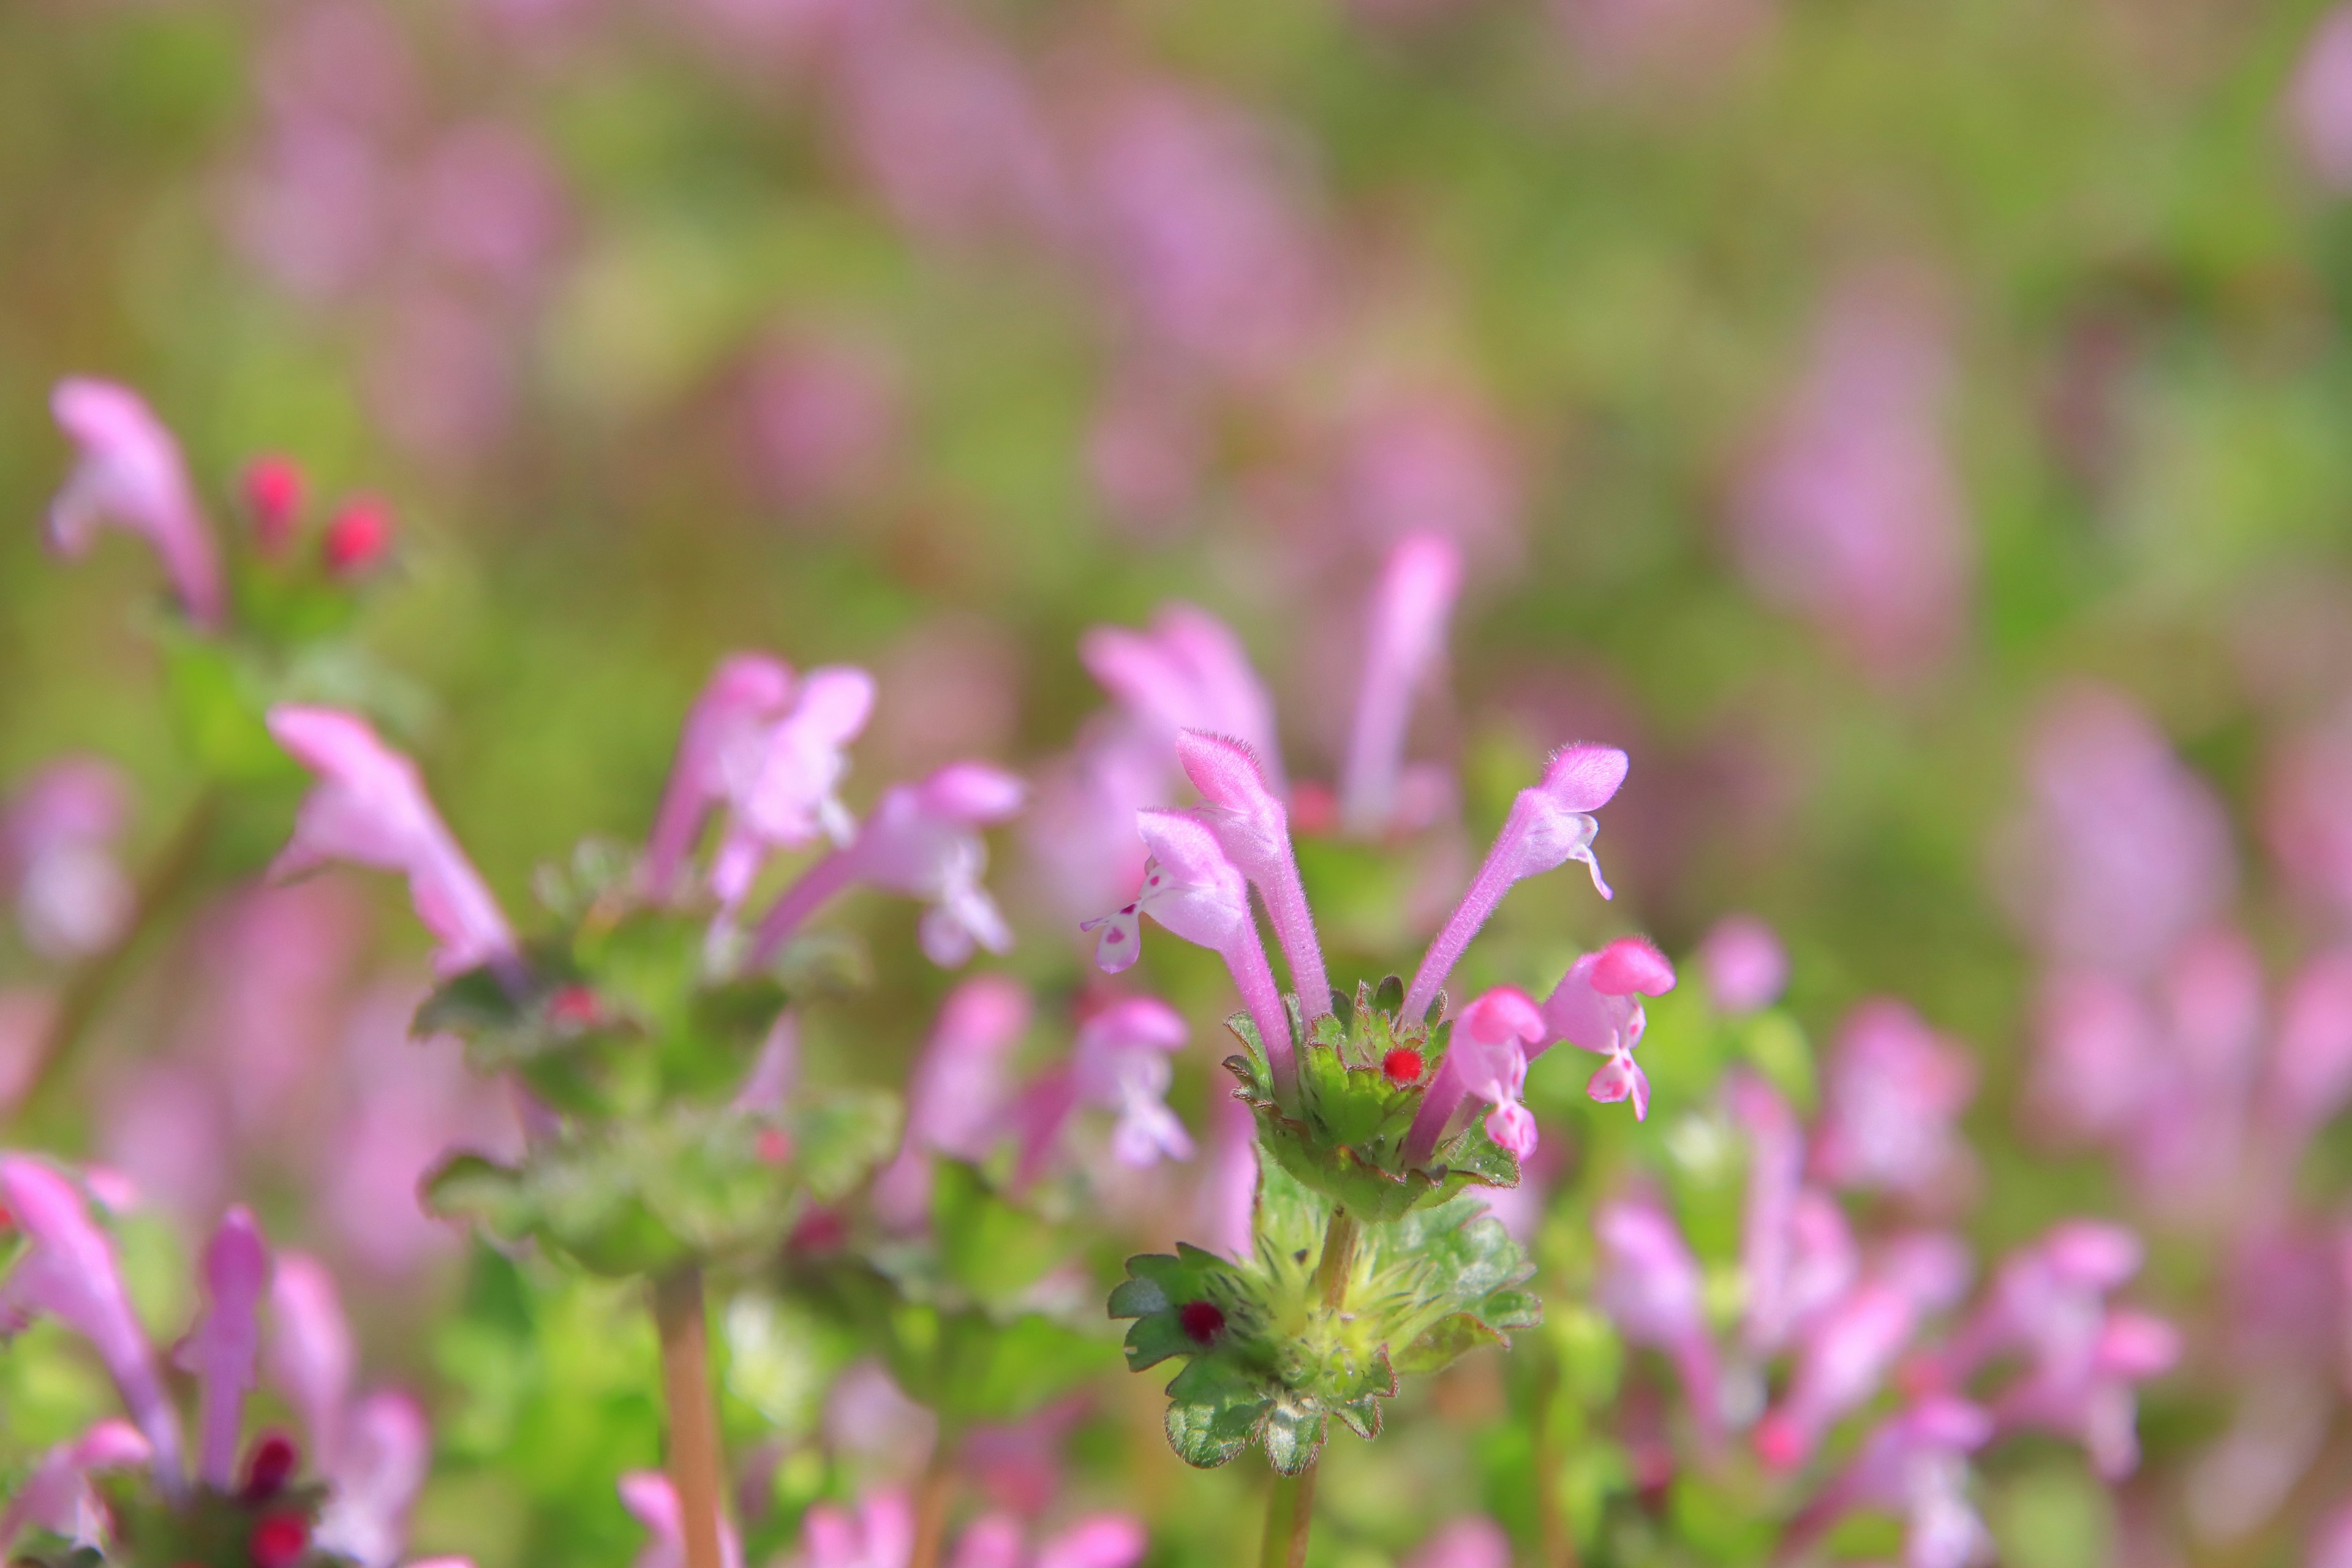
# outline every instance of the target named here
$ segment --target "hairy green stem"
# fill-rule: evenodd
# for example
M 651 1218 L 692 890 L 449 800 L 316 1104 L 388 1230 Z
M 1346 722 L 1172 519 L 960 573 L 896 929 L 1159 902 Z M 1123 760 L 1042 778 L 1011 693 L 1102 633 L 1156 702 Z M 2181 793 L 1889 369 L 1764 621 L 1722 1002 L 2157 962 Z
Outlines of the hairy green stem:
M 1353 1273 L 1359 1228 L 1353 1217 L 1345 1207 L 1335 1207 L 1328 1227 L 1316 1277 L 1324 1306 L 1335 1311 L 1343 1309 Z
M 1317 1469 L 1313 1464 L 1294 1477 L 1276 1472 L 1270 1494 L 1260 1562 L 1262 1568 L 1303 1568 L 1308 1544 Z
M 715 1403 L 710 1383 L 703 1286 L 699 1268 L 689 1265 L 656 1278 L 652 1286 L 652 1303 L 660 1343 L 663 1383 L 669 1424 L 668 1472 L 678 1505 L 687 1568 L 724 1568 L 721 1542 L 722 1466 Z

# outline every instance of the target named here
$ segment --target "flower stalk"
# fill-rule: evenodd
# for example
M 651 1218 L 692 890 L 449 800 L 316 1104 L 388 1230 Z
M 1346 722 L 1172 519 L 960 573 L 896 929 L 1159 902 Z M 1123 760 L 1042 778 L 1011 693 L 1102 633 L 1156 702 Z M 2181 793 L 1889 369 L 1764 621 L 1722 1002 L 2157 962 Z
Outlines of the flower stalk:
M 1274 1473 L 1261 1555 L 1261 1568 L 1303 1568 L 1307 1555 L 1318 1467 L 1310 1465 L 1296 1476 Z
M 677 1500 L 685 1549 L 685 1568 L 722 1568 L 721 1520 L 723 1484 L 716 1409 L 710 1384 L 703 1285 L 700 1268 L 688 1264 L 656 1278 L 652 1286 L 652 1306 L 659 1341 L 664 1392 L 669 1426 L 667 1468 Z

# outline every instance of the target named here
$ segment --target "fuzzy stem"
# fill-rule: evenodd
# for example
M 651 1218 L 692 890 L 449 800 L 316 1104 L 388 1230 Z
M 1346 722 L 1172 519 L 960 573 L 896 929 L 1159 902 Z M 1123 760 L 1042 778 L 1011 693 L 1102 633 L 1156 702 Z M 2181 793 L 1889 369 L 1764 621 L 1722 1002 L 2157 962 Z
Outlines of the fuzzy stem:
M 1221 951 L 1245 1006 L 1260 1035 L 1278 1099 L 1286 1104 L 1294 1098 L 1297 1072 L 1288 1012 L 1252 919 L 1246 921 Z
M 1261 1554 L 1261 1568 L 1303 1568 L 1308 1544 L 1317 1468 L 1312 1465 L 1294 1477 L 1275 1473 L 1270 1497 Z
M 1402 1153 L 1407 1168 L 1424 1166 L 1431 1160 L 1467 1093 L 1450 1050 L 1423 1092 L 1423 1100 L 1409 1129 Z
M 1325 1308 L 1337 1311 L 1343 1309 L 1353 1273 L 1359 1230 L 1352 1215 L 1345 1207 L 1337 1207 L 1327 1228 L 1323 1248 L 1315 1279 Z
M 755 969 L 767 965 L 812 913 L 854 880 L 853 847 L 832 850 L 810 867 L 781 895 L 758 925 L 752 943 L 749 965 Z
M 1473 882 L 1429 950 L 1406 991 L 1401 1016 L 1408 1024 L 1420 1022 L 1468 944 L 1519 877 L 1520 841 L 1525 836 L 1524 807 L 1517 802 Z
M 223 804 L 218 791 L 208 789 L 194 802 L 138 886 L 131 919 L 107 945 L 85 959 L 68 981 L 48 1026 L 32 1055 L 28 1079 L 16 1099 L 19 1107 L 29 1107 L 47 1076 L 60 1064 L 100 1016 L 131 952 L 173 903 L 195 874 Z
M 678 1505 L 686 1568 L 723 1568 L 721 1539 L 722 1465 L 715 1405 L 710 1384 L 703 1286 L 699 1268 L 688 1265 L 657 1278 L 652 1286 L 652 1303 L 660 1343 L 664 1390 L 669 1421 L 668 1471 Z
M 915 1535 L 907 1568 L 937 1568 L 944 1551 L 948 1516 L 954 1494 L 953 1445 L 943 1429 L 937 1439 L 917 1490 Z
M 1310 1025 L 1317 1018 L 1333 1011 L 1328 979 L 1295 854 L 1286 830 L 1280 842 L 1281 854 L 1264 869 L 1267 874 L 1258 886 L 1290 972 L 1304 1021 Z

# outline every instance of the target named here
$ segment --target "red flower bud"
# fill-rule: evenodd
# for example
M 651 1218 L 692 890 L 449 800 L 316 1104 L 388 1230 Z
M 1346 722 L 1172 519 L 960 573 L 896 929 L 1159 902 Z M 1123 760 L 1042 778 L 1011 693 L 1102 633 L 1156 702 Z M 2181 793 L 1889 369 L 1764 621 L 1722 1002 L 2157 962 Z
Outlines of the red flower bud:
M 244 1497 L 252 1501 L 265 1500 L 282 1491 L 299 1468 L 299 1453 L 293 1442 L 282 1432 L 269 1431 L 260 1435 L 251 1449 L 247 1458 Z
M 324 560 L 331 573 L 342 577 L 354 577 L 373 568 L 389 551 L 395 523 L 389 505 L 375 497 L 358 497 L 346 501 L 329 522 L 323 542 Z
M 301 1515 L 291 1513 L 275 1513 L 263 1518 L 255 1527 L 247 1545 L 254 1568 L 295 1568 L 309 1552 L 310 1540 L 309 1525 Z
M 251 519 L 257 540 L 265 554 L 280 554 L 289 542 L 304 503 L 305 481 L 299 467 L 285 456 L 270 454 L 254 458 L 244 469 L 240 486 L 243 500 Z
M 1418 1082 L 1423 1069 L 1423 1058 L 1418 1049 L 1400 1047 L 1387 1053 L 1382 1061 L 1382 1071 L 1390 1082 L 1400 1087 Z

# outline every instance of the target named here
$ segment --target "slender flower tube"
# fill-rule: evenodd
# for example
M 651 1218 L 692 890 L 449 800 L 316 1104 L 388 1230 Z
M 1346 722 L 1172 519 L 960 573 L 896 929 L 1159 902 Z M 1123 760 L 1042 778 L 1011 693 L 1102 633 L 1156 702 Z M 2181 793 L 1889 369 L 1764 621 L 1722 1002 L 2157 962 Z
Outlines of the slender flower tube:
M 206 1310 L 180 1352 L 180 1363 L 197 1376 L 200 1392 L 198 1424 L 198 1479 L 208 1488 L 226 1494 L 236 1485 L 244 1399 L 256 1383 L 259 1347 L 258 1309 L 271 1272 L 269 1255 L 251 1213 L 241 1205 L 229 1209 L 206 1248 L 201 1269 Z
M 1405 1141 L 1404 1157 L 1409 1165 L 1425 1165 L 1450 1130 L 1464 1101 L 1473 1096 L 1495 1106 L 1486 1123 L 1487 1133 L 1522 1161 L 1534 1153 L 1538 1138 L 1532 1116 L 1518 1100 L 1525 1085 L 1528 1050 L 1545 1037 L 1546 1020 L 1531 998 L 1511 987 L 1497 987 L 1475 999 L 1459 1016 L 1444 1058 L 1425 1092 Z
M 1594 1229 L 1603 1259 L 1596 1290 L 1599 1303 L 1628 1341 L 1661 1351 L 1674 1363 L 1688 1405 L 1697 1421 L 1702 1441 L 1712 1447 L 1722 1433 L 1721 1372 L 1706 1316 L 1703 1279 L 1699 1266 L 1674 1221 L 1652 1202 L 1622 1201 L 1607 1205 L 1595 1218 Z
M 1947 1386 L 1959 1389 L 1977 1370 L 2006 1351 L 2022 1350 L 2039 1373 L 2058 1381 L 2074 1381 L 2095 1355 L 2105 1320 L 2105 1298 L 2137 1273 L 2144 1253 L 2138 1237 L 2125 1227 L 2095 1221 L 2072 1220 L 2059 1224 L 2039 1242 L 2012 1255 L 2000 1268 L 1988 1299 L 1933 1359 L 1933 1371 Z
M 110 522 L 145 537 L 162 561 L 189 618 L 205 629 L 218 629 L 226 609 L 223 583 L 212 540 L 175 439 L 136 394 L 121 385 L 88 377 L 59 381 L 51 395 L 51 409 L 59 426 L 79 449 L 79 463 L 49 506 L 47 534 L 53 549 L 72 557 L 87 552 L 98 529 Z
M 646 887 L 656 898 L 674 897 L 709 811 L 730 797 L 754 769 L 763 730 L 785 710 L 793 677 L 788 666 L 770 656 L 746 653 L 723 658 L 689 711 L 648 844 L 645 869 Z
M 887 790 L 852 841 L 823 857 L 782 893 L 761 921 L 752 941 L 751 962 L 756 967 L 770 963 L 816 909 L 850 886 L 861 883 L 931 903 L 919 930 L 925 954 L 945 968 L 967 961 L 977 945 L 999 953 L 1011 950 L 1013 933 L 980 880 L 987 853 L 976 829 L 1012 816 L 1022 805 L 1026 789 L 1020 779 L 987 765 L 969 762 L 948 764 L 918 784 L 896 785 Z
M 937 1153 L 976 1163 L 985 1159 L 1002 1137 L 1012 1097 L 1011 1061 L 1030 1025 L 1034 1007 L 1027 988 L 1008 976 L 985 973 L 962 982 L 949 994 L 908 1086 L 907 1124 L 900 1152 L 875 1181 L 875 1203 L 887 1223 L 902 1230 L 920 1227 L 930 1201 L 932 1159 Z
M 1387 830 L 1396 818 L 1408 721 L 1415 688 L 1443 657 L 1447 623 L 1461 584 L 1462 566 L 1459 547 L 1442 536 L 1422 533 L 1405 537 L 1391 553 L 1372 598 L 1366 633 L 1366 656 L 1340 792 L 1341 820 L 1351 832 L 1370 836 Z
M 0 1197 L 31 1244 L 0 1284 L 0 1334 L 14 1336 L 37 1316 L 50 1315 L 90 1342 L 113 1379 L 131 1416 L 146 1440 L 156 1481 L 167 1496 L 177 1499 L 186 1489 L 179 1419 L 163 1387 L 154 1355 L 131 1307 L 112 1247 L 88 1214 L 79 1193 L 68 1178 L 37 1159 L 0 1156 Z
M 1178 735 L 1177 751 L 1181 766 L 1204 800 L 1197 815 L 1214 833 L 1228 859 L 1260 890 L 1290 971 L 1303 1019 L 1308 1023 L 1332 1011 L 1328 976 L 1287 827 L 1286 809 L 1268 784 L 1257 758 L 1244 743 L 1188 729 Z
M 1962 1568 L 1989 1560 L 1992 1540 L 1966 1495 L 1967 1458 L 1993 1436 L 1994 1422 L 1987 1412 L 1965 1400 L 1929 1395 L 1890 1417 L 1874 1430 L 1848 1466 L 1822 1489 L 1791 1526 L 1787 1540 L 1790 1549 L 1817 1542 L 1850 1513 L 1861 1508 L 1901 1511 L 1907 1515 L 1906 1568 Z
M 2042 1364 L 2000 1395 L 1992 1408 L 2001 1430 L 2039 1429 L 2073 1436 L 2082 1442 L 2098 1475 L 2111 1481 L 2128 1476 L 2137 1466 L 2135 1385 L 2169 1371 L 2180 1359 L 2180 1334 L 2166 1321 L 2127 1309 L 2108 1311 L 2089 1354 L 2066 1364 Z
M 1572 858 L 1587 864 L 1603 898 L 1612 896 L 1591 849 L 1598 826 L 1590 815 L 1613 796 L 1627 773 L 1628 761 L 1622 750 L 1596 745 L 1574 745 L 1555 754 L 1540 784 L 1519 793 L 1492 848 L 1457 908 L 1429 949 L 1406 994 L 1402 1016 L 1410 1022 L 1423 1019 L 1468 944 L 1516 881 L 1556 868 Z
M 384 744 L 366 721 L 339 710 L 282 705 L 269 710 L 268 725 L 279 744 L 320 779 L 298 812 L 292 838 L 270 868 L 273 878 L 297 875 L 337 859 L 406 874 L 418 919 L 440 942 L 436 965 L 446 976 L 483 964 L 514 963 L 515 939 L 495 900 L 435 809 L 412 761 Z
M 1646 1028 L 1646 1016 L 1638 996 L 1665 994 L 1677 981 L 1672 965 L 1656 948 L 1643 939 L 1626 936 L 1577 960 L 1543 1004 L 1546 1042 L 1560 1039 L 1609 1058 L 1589 1081 L 1588 1095 L 1599 1104 L 1632 1100 L 1638 1121 L 1646 1119 L 1650 1085 L 1633 1056 Z
M 1112 914 L 1084 922 L 1081 930 L 1097 930 L 1097 963 L 1108 973 L 1129 968 L 1139 954 L 1141 915 L 1149 913 L 1173 935 L 1220 953 L 1263 1042 L 1276 1085 L 1287 1086 L 1296 1080 L 1295 1051 L 1288 1015 L 1259 937 L 1244 876 L 1228 858 L 1215 834 L 1193 815 L 1176 811 L 1149 809 L 1137 812 L 1138 828 L 1151 854 L 1138 898 Z
M 1257 757 L 1268 787 L 1279 795 L 1287 792 L 1280 761 L 1273 701 L 1236 635 L 1214 616 L 1190 605 L 1171 604 L 1160 610 L 1149 633 L 1115 626 L 1095 626 L 1080 639 L 1079 658 L 1099 684 L 1164 747 L 1173 747 L 1181 730 L 1201 730 L 1234 736 Z

